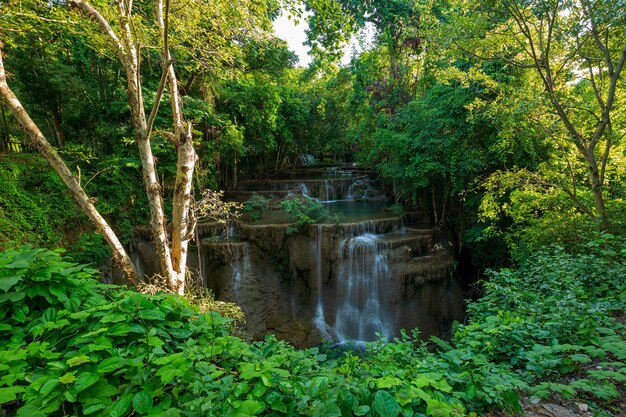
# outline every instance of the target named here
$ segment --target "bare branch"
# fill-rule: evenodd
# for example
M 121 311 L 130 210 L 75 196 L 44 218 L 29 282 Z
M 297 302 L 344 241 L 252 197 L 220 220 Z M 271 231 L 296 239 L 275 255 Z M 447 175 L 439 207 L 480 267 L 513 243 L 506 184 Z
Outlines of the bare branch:
M 157 114 L 164 89 L 167 80 L 168 72 L 168 66 L 172 63 L 166 62 L 163 67 L 162 75 L 156 92 L 155 99 L 151 112 L 147 121 L 146 137 L 150 138 L 152 131 L 154 122 Z

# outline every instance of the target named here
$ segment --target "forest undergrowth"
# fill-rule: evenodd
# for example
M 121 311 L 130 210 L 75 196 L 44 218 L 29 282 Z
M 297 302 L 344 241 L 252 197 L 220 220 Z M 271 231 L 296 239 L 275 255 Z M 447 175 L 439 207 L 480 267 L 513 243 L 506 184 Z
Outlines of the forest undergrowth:
M 490 272 L 483 297 L 469 304 L 467 324 L 457 324 L 452 341 L 433 339 L 428 343 L 418 340 L 418 329 L 388 344 L 382 340 L 369 344 L 364 354 L 349 352 L 338 354 L 322 347 L 298 350 L 272 336 L 251 344 L 232 334 L 232 320 L 212 311 L 203 313 L 187 299 L 171 294 L 150 295 L 99 283 L 95 269 L 65 261 L 59 252 L 28 248 L 0 252 L 0 414 L 32 417 L 53 415 L 246 416 L 460 416 L 498 412 L 515 413 L 521 411 L 520 396 L 534 402 L 547 398 L 583 402 L 597 415 L 621 415 L 625 392 L 626 370 L 625 276 L 624 239 L 602 233 L 575 252 L 556 247 L 533 253 L 514 268 Z

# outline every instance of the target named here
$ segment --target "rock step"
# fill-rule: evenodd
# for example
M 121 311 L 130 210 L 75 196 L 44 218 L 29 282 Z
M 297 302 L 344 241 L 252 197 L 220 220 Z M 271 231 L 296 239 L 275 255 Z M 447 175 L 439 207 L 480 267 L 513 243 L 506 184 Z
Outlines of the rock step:
M 350 176 L 337 176 L 339 177 L 326 178 L 274 179 L 268 179 L 246 180 L 239 183 L 237 187 L 237 191 L 249 191 L 272 190 L 300 189 L 301 183 L 308 187 L 338 186 L 343 187 L 351 185 L 358 181 L 363 181 L 367 180 L 367 176 L 360 176 L 356 177 Z
M 383 236 L 379 240 L 386 250 L 395 250 L 399 248 L 406 248 L 410 251 L 407 256 L 414 257 L 419 257 L 424 256 L 432 252 L 433 246 L 433 237 L 432 233 L 410 233 L 406 234 L 391 234 Z
M 225 199 L 228 201 L 244 202 L 251 198 L 253 194 L 257 194 L 263 197 L 268 198 L 271 200 L 276 200 L 283 199 L 290 194 L 297 194 L 301 195 L 301 188 L 292 188 L 294 189 L 272 190 L 248 190 L 226 191 L 224 194 Z
M 413 258 L 400 262 L 393 263 L 392 273 L 395 276 L 402 276 L 411 281 L 416 285 L 422 285 L 425 283 L 439 280 L 445 277 L 450 277 L 454 270 L 454 260 L 447 251 L 439 249 L 427 255 Z
M 371 177 L 375 175 L 375 172 L 371 170 L 362 168 L 358 168 L 346 166 L 347 167 L 320 167 L 300 168 L 280 171 L 267 175 L 266 178 L 271 179 L 302 179 L 326 176 L 345 176 L 366 175 Z

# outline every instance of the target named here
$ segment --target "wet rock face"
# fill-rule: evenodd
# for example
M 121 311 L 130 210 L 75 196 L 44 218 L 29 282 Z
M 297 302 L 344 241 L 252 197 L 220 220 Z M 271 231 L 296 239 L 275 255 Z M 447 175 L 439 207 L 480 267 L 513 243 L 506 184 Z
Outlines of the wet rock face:
M 463 318 L 463 298 L 454 278 L 453 260 L 449 253 L 441 248 L 438 235 L 433 229 L 405 227 L 403 217 L 379 217 L 375 219 L 333 224 L 317 224 L 306 227 L 294 234 L 287 235 L 288 224 L 261 225 L 237 222 L 227 239 L 219 227 L 206 224 L 199 227 L 200 245 L 190 256 L 190 264 L 208 288 L 212 289 L 218 299 L 237 302 L 246 314 L 247 331 L 257 340 L 270 332 L 300 348 L 315 345 L 325 340 L 340 341 L 347 339 L 373 340 L 377 332 L 388 338 L 400 337 L 401 328 L 409 331 L 417 327 L 424 338 L 435 335 L 445 338 L 450 331 L 452 322 Z M 149 275 L 158 271 L 159 266 L 152 244 L 139 238 L 133 246 L 133 256 L 144 274 Z M 348 173 L 342 172 L 335 182 L 339 188 L 333 192 L 326 190 L 326 197 L 350 195 L 363 183 L 370 187 L 369 180 L 357 178 L 350 183 Z M 301 182 L 294 174 L 294 179 L 275 181 L 283 188 Z M 262 189 L 272 182 L 249 184 L 246 187 Z M 418 216 L 405 216 L 409 222 L 419 224 Z
M 358 334 L 347 329 L 355 324 L 340 324 L 338 320 L 349 321 L 345 313 L 349 310 L 346 281 L 352 272 L 346 264 L 346 245 L 367 226 L 361 225 L 312 225 L 298 233 L 286 236 L 287 225 L 256 226 L 244 225 L 236 231 L 236 240 L 201 239 L 200 256 L 200 270 L 204 284 L 215 292 L 216 298 L 238 303 L 246 314 L 246 329 L 257 340 L 269 332 L 301 348 L 321 343 L 322 339 L 346 337 L 356 338 Z M 388 277 L 376 290 L 385 296 L 373 297 L 382 304 L 378 310 L 384 315 L 385 337 L 399 337 L 401 329 L 411 330 L 417 327 L 424 338 L 434 335 L 445 337 L 450 332 L 452 321 L 463 319 L 463 298 L 453 276 L 453 259 L 445 250 L 435 250 L 432 230 L 423 230 L 418 232 L 390 233 L 372 241 L 377 255 L 385 258 Z M 152 243 L 142 241 L 135 244 L 136 258 L 141 260 L 142 270 L 146 275 L 159 269 Z M 363 306 L 368 303 L 367 294 L 357 294 L 349 301 L 362 309 L 352 320 L 366 321 L 368 316 Z M 367 275 L 373 263 L 351 266 Z M 328 332 L 324 332 L 317 322 L 320 306 Z M 382 225 L 370 224 L 371 230 L 381 230 Z M 395 223 L 384 219 L 381 223 L 388 227 Z M 197 253 L 190 255 L 190 260 L 198 259 Z M 381 330 L 374 326 L 370 332 Z

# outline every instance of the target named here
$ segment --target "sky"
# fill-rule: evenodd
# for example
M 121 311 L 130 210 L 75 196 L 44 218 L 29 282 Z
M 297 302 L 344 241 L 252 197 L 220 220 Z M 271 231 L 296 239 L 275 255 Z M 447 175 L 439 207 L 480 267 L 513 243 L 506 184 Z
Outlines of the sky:
M 307 26 L 306 22 L 302 21 L 296 26 L 293 21 L 288 19 L 287 14 L 283 12 L 273 23 L 275 33 L 278 37 L 287 41 L 290 50 L 294 51 L 299 56 L 299 66 L 307 66 L 311 61 L 310 57 L 307 55 L 310 48 L 304 45 L 306 38 L 305 30 Z
M 293 19 L 288 19 L 287 14 L 283 11 L 277 20 L 273 21 L 274 30 L 277 36 L 287 42 L 290 50 L 294 51 L 298 55 L 299 59 L 298 66 L 306 66 L 312 61 L 308 54 L 310 48 L 304 45 L 306 38 L 305 29 L 308 27 L 306 21 L 301 20 L 298 25 L 294 24 Z M 347 65 L 350 61 L 350 57 L 354 51 L 359 52 L 363 49 L 355 37 L 349 44 L 344 47 L 344 55 L 340 64 Z M 373 28 L 368 24 L 365 31 L 365 44 L 370 46 L 373 39 Z

